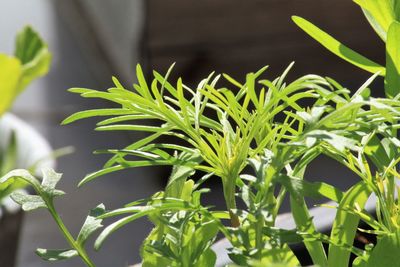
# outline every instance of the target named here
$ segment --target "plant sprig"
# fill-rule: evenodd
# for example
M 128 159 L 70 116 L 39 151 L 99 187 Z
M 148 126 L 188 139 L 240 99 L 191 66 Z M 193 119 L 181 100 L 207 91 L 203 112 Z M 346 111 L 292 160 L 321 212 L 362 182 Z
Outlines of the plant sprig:
M 56 261 L 79 256 L 86 265 L 90 267 L 94 267 L 95 265 L 89 257 L 86 251 L 85 246 L 87 239 L 96 231 L 103 226 L 101 224 L 102 220 L 98 217 L 105 213 L 105 207 L 101 204 L 91 211 L 84 223 L 76 239 L 72 235 L 67 228 L 55 208 L 54 202 L 54 198 L 64 195 L 63 191 L 56 189 L 57 184 L 61 178 L 61 174 L 57 173 L 50 169 L 45 169 L 43 172 L 43 178 L 41 182 L 27 171 L 25 170 L 15 170 L 10 172 L 0 179 L 0 184 L 15 180 L 22 180 L 32 186 L 37 195 L 31 195 L 18 191 L 12 193 L 11 198 L 16 202 L 21 205 L 24 211 L 29 211 L 41 208 L 47 209 L 53 218 L 64 237 L 71 248 L 63 249 L 51 250 L 39 248 L 35 251 L 42 259 L 50 261 Z

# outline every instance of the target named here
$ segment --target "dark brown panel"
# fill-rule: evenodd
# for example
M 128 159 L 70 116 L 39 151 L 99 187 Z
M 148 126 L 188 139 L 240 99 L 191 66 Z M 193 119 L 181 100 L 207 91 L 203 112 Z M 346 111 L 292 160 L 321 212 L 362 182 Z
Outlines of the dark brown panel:
M 148 0 L 148 61 L 151 67 L 163 71 L 173 62 L 177 62 L 176 73 L 184 77 L 189 84 L 194 83 L 211 71 L 226 72 L 242 78 L 245 72 L 254 71 L 265 65 L 272 65 L 271 71 L 273 75 L 280 73 L 291 61 L 296 60 L 295 74 L 315 73 L 332 76 L 347 85 L 356 86 L 370 75 L 334 57 L 298 28 L 289 18 L 295 13 L 309 19 L 349 46 L 375 60 L 383 63 L 383 44 L 370 28 L 357 5 L 349 0 L 276 0 L 263 1 L 259 0 L 203 0 L 170 0 L 166 1 Z

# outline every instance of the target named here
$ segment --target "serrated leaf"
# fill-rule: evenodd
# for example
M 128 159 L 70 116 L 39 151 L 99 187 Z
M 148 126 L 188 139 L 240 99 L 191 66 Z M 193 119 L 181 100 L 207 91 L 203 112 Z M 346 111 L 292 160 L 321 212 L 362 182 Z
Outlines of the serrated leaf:
M 94 209 L 92 209 L 90 213 L 86 219 L 78 235 L 77 242 L 82 245 L 84 245 L 87 240 L 92 234 L 103 226 L 102 223 L 102 219 L 97 218 L 105 213 L 105 208 L 104 204 L 100 204 Z
M 68 259 L 78 256 L 78 252 L 76 250 L 70 249 L 55 250 L 51 250 L 40 248 L 39 247 L 36 251 L 36 254 L 44 260 L 49 261 L 57 261 L 61 260 Z
M 11 180 L 20 179 L 24 180 L 25 181 L 34 187 L 36 191 L 39 191 L 40 189 L 40 183 L 35 177 L 31 175 L 29 171 L 21 169 L 17 169 L 10 172 L 0 178 L 0 184 L 2 184 Z
M 25 193 L 19 192 L 21 191 L 16 191 L 11 194 L 11 198 L 17 203 L 21 206 L 24 211 L 29 211 L 34 210 L 40 208 L 47 208 L 46 204 L 40 196 L 34 195 L 29 195 Z
M 57 173 L 52 169 L 50 168 L 45 168 L 42 170 L 43 176 L 43 178 L 41 186 L 42 186 L 42 190 L 51 196 L 59 196 L 65 194 L 63 191 L 55 189 L 56 186 L 63 174 Z
M 55 189 L 56 186 L 63 174 L 57 173 L 52 169 L 48 168 L 42 170 L 43 177 L 42 184 L 43 187 L 51 189 Z

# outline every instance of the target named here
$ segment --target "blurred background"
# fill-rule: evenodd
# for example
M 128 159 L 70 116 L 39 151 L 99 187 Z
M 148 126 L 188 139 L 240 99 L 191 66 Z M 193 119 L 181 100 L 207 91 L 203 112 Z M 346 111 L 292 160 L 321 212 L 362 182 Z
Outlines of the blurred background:
M 53 56 L 51 71 L 47 76 L 34 83 L 19 99 L 14 107 L 13 112 L 31 124 L 50 141 L 54 149 L 71 145 L 76 148 L 76 153 L 59 159 L 57 169 L 65 175 L 59 187 L 69 194 L 57 202 L 59 212 L 73 233 L 78 231 L 89 209 L 102 202 L 111 210 L 134 200 L 149 196 L 164 186 L 168 175 L 169 169 L 145 168 L 135 169 L 103 177 L 77 190 L 77 184 L 84 175 L 101 167 L 107 158 L 91 153 L 96 149 L 125 146 L 142 136 L 125 133 L 99 133 L 92 130 L 95 124 L 93 120 L 83 121 L 67 126 L 59 126 L 63 118 L 76 111 L 98 107 L 105 107 L 107 103 L 83 99 L 66 91 L 71 87 L 105 89 L 111 86 L 111 76 L 116 75 L 127 88 L 135 81 L 134 68 L 137 63 L 141 63 L 150 79 L 152 68 L 164 74 L 172 63 L 177 62 L 171 80 L 181 76 L 187 85 L 196 84 L 212 71 L 227 73 L 239 80 L 243 80 L 246 73 L 255 71 L 266 65 L 271 65 L 266 75 L 271 79 L 280 74 L 291 61 L 297 61 L 289 79 L 309 73 L 332 77 L 352 90 L 356 90 L 370 75 L 334 57 L 294 25 L 291 21 L 291 15 L 299 15 L 309 19 L 355 50 L 378 62 L 383 62 L 382 43 L 369 27 L 358 7 L 349 0 L 217 0 L 171 0 L 167 1 L 147 0 L 67 0 L 0 0 L 0 52 L 13 53 L 15 33 L 27 24 L 32 24 L 48 43 Z M 36 247 L 62 248 L 66 245 L 47 212 L 40 210 L 26 215 L 19 249 L 18 266 L 25 267 L 51 266 L 34 255 Z M 100 252 L 92 252 L 98 267 L 125 266 L 139 261 L 139 246 L 152 226 L 145 220 L 140 220 L 116 232 L 105 244 Z M 345 189 L 350 180 L 347 171 L 338 169 L 338 165 L 321 158 L 307 174 L 311 178 L 337 179 L 334 183 Z M 207 202 L 218 206 L 222 205 L 222 191 L 218 182 L 207 185 L 214 189 L 207 196 Z M 54 264 L 58 266 L 81 266 L 79 259 Z M 378 95 L 382 88 L 377 87 L 374 94 Z

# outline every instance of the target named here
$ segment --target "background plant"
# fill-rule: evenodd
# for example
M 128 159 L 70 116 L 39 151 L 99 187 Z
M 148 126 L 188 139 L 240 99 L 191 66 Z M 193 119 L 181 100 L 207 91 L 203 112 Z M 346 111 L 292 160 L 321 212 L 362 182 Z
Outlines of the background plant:
M 37 32 L 33 30 L 30 26 L 26 26 L 17 34 L 15 48 L 14 56 L 10 56 L 0 53 L 0 117 L 8 110 L 10 109 L 13 102 L 18 95 L 35 79 L 45 75 L 48 71 L 50 66 L 51 56 L 46 43 L 42 39 Z M 15 134 L 12 132 L 6 145 L 2 150 L 0 154 L 0 176 L 4 175 L 8 172 L 17 167 L 17 144 Z M 7 183 L 0 186 L 0 200 L 15 190 L 24 187 L 25 183 L 21 182 Z
M 16 40 L 14 56 L 10 56 L 0 53 L 0 90 L 1 94 L 0 105 L 0 115 L 7 111 L 18 94 L 20 94 L 25 89 L 27 85 L 35 79 L 44 75 L 48 72 L 51 59 L 51 55 L 46 44 L 39 35 L 31 27 L 27 26 L 16 36 Z

